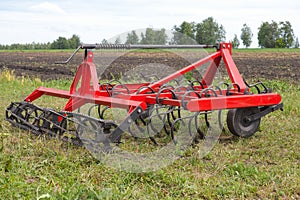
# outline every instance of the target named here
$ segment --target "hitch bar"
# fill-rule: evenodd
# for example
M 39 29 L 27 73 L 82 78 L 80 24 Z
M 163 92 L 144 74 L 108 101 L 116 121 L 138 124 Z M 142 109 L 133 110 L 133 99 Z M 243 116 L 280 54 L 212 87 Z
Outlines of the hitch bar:
M 184 49 L 203 48 L 214 48 L 219 49 L 220 44 L 214 45 L 140 45 L 122 44 L 82 44 L 78 46 L 71 55 L 66 61 L 58 61 L 54 63 L 57 64 L 66 64 L 70 62 L 77 52 L 81 49 L 85 49 L 85 55 L 87 55 L 87 50 L 94 49 L 111 49 L 109 50 L 118 49 Z
M 263 110 L 258 113 L 254 114 L 247 117 L 245 117 L 245 120 L 250 122 L 253 121 L 257 120 L 262 117 L 266 115 L 279 109 L 282 111 L 283 111 L 283 103 L 279 103 L 279 104 L 271 106 L 265 106 L 261 108 L 259 108 Z

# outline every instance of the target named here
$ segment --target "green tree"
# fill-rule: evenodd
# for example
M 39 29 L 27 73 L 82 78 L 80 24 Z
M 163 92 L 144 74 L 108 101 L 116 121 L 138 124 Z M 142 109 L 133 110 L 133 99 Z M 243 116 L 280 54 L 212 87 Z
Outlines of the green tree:
M 165 32 L 165 29 L 155 30 L 154 30 L 151 28 L 147 28 L 145 34 L 141 33 L 141 44 L 157 44 L 162 45 L 166 44 L 168 38 Z
M 285 48 L 286 46 L 285 42 L 284 42 L 283 38 L 277 38 L 275 42 L 275 48 Z
M 293 45 L 294 39 L 294 34 L 291 23 L 288 21 L 284 21 L 286 22 L 279 22 L 279 36 L 282 40 L 285 45 L 284 47 L 289 48 Z
M 69 48 L 70 48 L 74 49 L 78 47 L 80 44 L 81 43 L 80 38 L 78 35 L 73 34 L 71 38 L 69 40 L 68 38 Z
M 134 31 L 130 31 L 132 32 L 127 34 L 127 38 L 125 44 L 139 44 L 139 38 L 135 31 L 133 30 Z
M 218 42 L 224 41 L 226 38 L 225 36 L 226 32 L 223 26 L 218 24 L 213 18 L 214 17 L 209 17 L 196 25 L 196 41 L 200 44 L 214 44 Z
M 58 39 L 54 41 L 51 45 L 51 49 L 66 49 L 70 48 L 68 40 L 64 37 L 59 37 Z
M 276 44 L 276 40 L 277 40 L 279 36 L 278 25 L 275 21 L 272 21 L 272 23 L 264 22 L 261 25 L 258 29 L 258 42 L 260 47 L 265 48 L 275 48 Z
M 236 34 L 234 34 L 234 37 L 231 43 L 232 43 L 232 47 L 234 48 L 238 48 L 240 44 L 240 42 Z
M 223 25 L 220 25 L 219 30 L 217 36 L 218 34 L 217 40 L 218 44 L 220 42 L 224 42 L 226 39 L 226 33 L 225 29 Z
M 115 44 L 121 44 L 121 40 L 120 37 L 117 37 L 114 43 Z
M 241 31 L 242 32 L 241 35 L 241 39 L 243 43 L 243 45 L 247 48 L 251 45 L 252 41 L 253 34 L 252 33 L 251 28 L 245 23 L 242 28 Z
M 184 21 L 181 25 L 177 27 L 175 24 L 174 29 L 177 32 L 179 32 L 188 36 L 191 38 L 194 38 L 195 37 L 194 33 L 195 35 L 195 22 L 187 23 L 189 22 Z
M 299 42 L 298 37 L 296 37 L 295 44 L 294 43 L 294 48 L 299 48 Z
M 105 39 L 104 38 L 101 42 L 101 44 L 109 44 L 109 42 Z
M 179 26 L 174 25 L 173 31 L 174 29 L 173 36 L 171 43 L 174 44 L 194 44 L 198 43 L 194 40 L 195 36 L 195 22 L 194 22 L 189 23 L 185 21 Z

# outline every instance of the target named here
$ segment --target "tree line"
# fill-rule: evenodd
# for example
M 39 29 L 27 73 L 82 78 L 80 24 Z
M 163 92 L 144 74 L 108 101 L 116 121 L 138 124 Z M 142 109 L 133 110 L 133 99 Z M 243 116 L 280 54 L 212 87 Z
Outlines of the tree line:
M 3 50 L 31 50 L 35 49 L 37 50 L 41 50 L 46 49 L 44 50 L 51 49 L 73 49 L 77 48 L 80 44 L 81 43 L 80 38 L 79 36 L 74 34 L 71 38 L 60 37 L 51 43 L 50 42 L 46 43 L 36 43 L 34 42 L 26 44 L 22 44 L 16 43 L 18 44 L 5 45 L 1 45 L 0 43 L 0 49 Z
M 173 27 L 173 35 L 170 41 L 165 33 L 165 29 L 158 30 L 154 30 L 148 27 L 145 34 L 142 33 L 140 38 L 135 31 L 133 31 L 127 34 L 126 44 L 215 44 L 226 40 L 226 32 L 224 26 L 216 22 L 212 17 L 210 17 L 199 23 L 185 21 L 180 24 Z M 258 45 L 262 48 L 299 48 L 299 41 L 297 36 L 295 38 L 291 23 L 288 21 L 278 23 L 274 21 L 270 22 L 263 22 L 258 29 Z M 251 29 L 245 22 L 241 29 L 240 38 L 235 33 L 233 39 L 229 40 L 233 45 L 234 48 L 238 48 L 241 43 L 247 48 L 252 45 L 253 34 Z M 118 37 L 115 42 L 116 45 L 120 40 Z M 107 43 L 107 41 L 103 39 L 102 43 Z
M 225 27 L 217 22 L 213 17 L 209 17 L 198 23 L 194 22 L 183 22 L 179 25 L 174 25 L 173 30 L 172 28 L 173 33 L 170 39 L 164 28 L 157 30 L 148 27 L 145 32 L 143 32 L 138 35 L 136 31 L 132 31 L 127 34 L 126 41 L 121 41 L 120 36 L 113 42 L 116 44 L 124 43 L 129 44 L 215 44 L 226 40 L 226 34 Z M 257 37 L 258 41 L 258 46 L 262 48 L 299 48 L 299 44 L 298 37 L 295 36 L 291 23 L 289 21 L 281 22 L 283 21 L 278 22 L 272 21 L 271 23 L 267 22 L 263 22 L 258 28 L 258 33 Z M 75 49 L 81 42 L 79 36 L 74 35 L 70 38 L 60 37 L 51 43 L 14 44 L 10 45 L 0 45 L 0 49 Z M 229 40 L 233 45 L 234 48 L 238 48 L 242 43 L 244 47 L 248 48 L 252 44 L 253 34 L 251 28 L 246 23 L 241 27 L 241 31 L 239 35 L 235 34 L 233 39 Z M 106 44 L 110 43 L 104 38 L 101 43 Z

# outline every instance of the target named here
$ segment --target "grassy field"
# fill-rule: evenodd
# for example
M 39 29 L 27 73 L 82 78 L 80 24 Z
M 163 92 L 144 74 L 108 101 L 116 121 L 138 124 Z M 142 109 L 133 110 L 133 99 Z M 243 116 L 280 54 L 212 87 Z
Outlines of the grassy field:
M 130 173 L 114 169 L 106 166 L 91 156 L 86 149 L 64 144 L 56 140 L 33 136 L 29 133 L 12 127 L 5 119 L 5 107 L 12 101 L 19 101 L 40 85 L 57 88 L 68 89 L 70 81 L 65 80 L 46 82 L 42 82 L 38 79 L 17 78 L 10 72 L 3 70 L 0 74 L 0 171 L 0 199 L 151 199 L 300 199 L 300 149 L 299 145 L 300 137 L 300 85 L 295 85 L 288 82 L 272 81 L 266 81 L 267 85 L 283 96 L 284 112 L 277 111 L 263 118 L 260 130 L 253 137 L 246 139 L 233 138 L 227 141 L 218 142 L 209 154 L 203 158 L 199 158 L 197 153 L 200 148 L 196 145 L 189 149 L 183 156 L 168 167 L 153 172 L 141 173 Z M 52 107 L 56 108 L 63 105 L 64 101 L 56 101 L 47 98 L 39 102 L 41 106 Z

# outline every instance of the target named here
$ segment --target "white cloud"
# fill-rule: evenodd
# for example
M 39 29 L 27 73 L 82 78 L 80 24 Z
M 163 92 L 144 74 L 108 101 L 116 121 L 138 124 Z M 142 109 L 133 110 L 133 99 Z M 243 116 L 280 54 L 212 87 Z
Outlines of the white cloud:
M 62 14 L 66 14 L 66 13 L 62 8 L 57 5 L 53 3 L 47 2 L 43 2 L 41 3 L 36 5 L 30 6 L 30 10 L 35 11 L 46 13 L 53 13 Z

